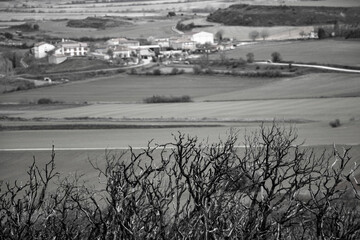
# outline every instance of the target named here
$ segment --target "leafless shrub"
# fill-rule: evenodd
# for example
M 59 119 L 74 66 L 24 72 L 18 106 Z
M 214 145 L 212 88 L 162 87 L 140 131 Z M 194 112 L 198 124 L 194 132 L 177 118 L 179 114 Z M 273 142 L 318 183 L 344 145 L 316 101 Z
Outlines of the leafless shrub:
M 358 239 L 360 235 L 359 195 L 357 191 L 348 193 L 357 182 L 354 174 L 357 170 L 357 166 L 350 166 L 349 148 L 340 153 L 335 147 L 332 154 L 328 155 L 325 151 L 318 155 L 312 150 L 297 144 L 296 130 L 292 128 L 287 129 L 275 123 L 269 127 L 262 126 L 259 131 L 245 137 L 244 141 L 245 149 L 239 149 L 235 147 L 238 141 L 236 134 L 230 134 L 227 139 L 212 144 L 180 133 L 174 135 L 174 141 L 160 145 L 149 142 L 147 147 L 139 151 L 131 148 L 126 152 L 120 154 L 106 153 L 104 166 L 95 162 L 90 162 L 97 171 L 100 182 L 104 186 L 102 190 L 94 190 L 81 183 L 81 176 L 60 178 L 55 193 L 48 192 L 47 187 L 55 176 L 54 151 L 49 162 L 42 171 L 34 163 L 28 171 L 29 181 L 20 186 L 16 181 L 13 187 L 9 184 L 1 185 L 0 206 L 0 229 L 2 239 Z M 342 185 L 350 182 L 348 190 Z

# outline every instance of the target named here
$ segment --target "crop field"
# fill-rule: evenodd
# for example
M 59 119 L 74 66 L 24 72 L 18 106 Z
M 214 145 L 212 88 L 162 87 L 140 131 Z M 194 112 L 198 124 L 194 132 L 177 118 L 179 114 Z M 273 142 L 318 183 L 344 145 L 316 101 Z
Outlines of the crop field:
M 271 59 L 271 53 L 276 51 L 280 53 L 283 60 L 300 62 L 324 64 L 335 64 L 353 66 L 360 66 L 360 40 L 333 40 L 314 40 L 290 42 L 272 42 L 241 46 L 232 51 L 228 51 L 226 56 L 229 58 L 237 58 L 241 57 L 246 59 L 246 54 L 250 52 L 254 53 L 256 59 L 262 60 Z
M 14 116 L 30 119 L 37 118 L 52 118 L 56 119 L 69 118 L 104 118 L 125 120 L 150 119 L 158 120 L 165 119 L 179 121 L 199 121 L 209 119 L 214 119 L 218 121 L 264 121 L 274 119 L 274 118 L 289 121 L 328 121 L 338 118 L 347 121 L 350 119 L 360 119 L 360 111 L 359 98 L 348 98 L 291 99 L 281 100 L 265 100 L 221 102 L 204 102 L 184 103 L 162 104 L 98 104 L 75 108 L 47 111 L 13 112 Z
M 137 103 L 144 101 L 142 99 L 156 95 L 177 96 L 188 95 L 195 101 L 206 101 L 255 100 L 297 98 L 344 97 L 350 96 L 358 98 L 360 94 L 359 75 L 355 74 L 333 73 L 318 73 L 289 78 L 252 78 L 220 75 L 206 76 L 185 74 L 173 76 L 141 76 L 121 74 L 115 76 L 68 83 L 54 86 L 4 94 L 0 94 L 0 103 L 17 103 L 29 101 L 36 101 L 40 98 L 52 98 L 53 100 L 62 101 L 70 103 L 77 102 L 94 102 Z

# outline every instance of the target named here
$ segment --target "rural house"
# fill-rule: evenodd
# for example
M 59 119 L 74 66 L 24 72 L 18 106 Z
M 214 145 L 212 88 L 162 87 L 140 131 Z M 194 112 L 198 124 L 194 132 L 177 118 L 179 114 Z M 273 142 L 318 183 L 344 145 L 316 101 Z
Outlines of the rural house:
M 57 46 L 56 50 L 55 48 L 55 53 L 56 55 L 60 55 L 62 54 L 66 56 L 86 56 L 88 52 L 88 44 L 86 43 L 78 42 L 70 40 L 62 40 Z
M 131 56 L 132 51 L 128 47 L 122 46 L 115 46 L 114 48 L 110 48 L 113 50 L 113 57 L 126 58 L 130 58 Z
M 162 48 L 166 48 L 170 47 L 170 39 L 168 38 L 157 38 L 153 40 L 154 43 L 158 45 Z
M 55 49 L 55 46 L 51 44 L 43 42 L 38 42 L 40 43 L 36 43 L 32 49 L 33 53 L 36 59 L 37 58 L 43 58 L 47 56 L 48 52 L 53 51 L 51 50 Z
M 170 47 L 172 47 L 174 49 L 188 50 L 192 51 L 196 49 L 196 42 L 193 41 L 186 38 L 173 38 L 171 39 L 170 40 Z

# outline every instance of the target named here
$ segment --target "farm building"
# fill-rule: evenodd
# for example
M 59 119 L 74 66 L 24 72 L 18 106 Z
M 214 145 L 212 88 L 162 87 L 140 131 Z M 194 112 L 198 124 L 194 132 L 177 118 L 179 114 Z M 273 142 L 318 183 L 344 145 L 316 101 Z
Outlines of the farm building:
M 140 46 L 140 42 L 135 40 L 129 40 L 125 38 L 115 38 L 107 41 L 106 44 L 108 46 L 118 46 L 129 47 Z
M 130 58 L 132 51 L 128 47 L 120 46 L 114 46 L 116 47 L 112 48 L 113 52 L 113 56 L 115 57 L 126 58 Z
M 195 42 L 197 44 L 203 44 L 207 43 L 214 44 L 214 34 L 212 33 L 201 31 L 203 32 L 193 32 L 183 35 L 186 37 L 190 40 Z
M 61 55 L 62 54 L 66 56 L 86 56 L 88 52 L 88 44 L 86 43 L 78 42 L 70 40 L 62 40 L 57 46 L 57 47 L 55 50 L 55 54 Z
M 51 50 L 55 49 L 55 46 L 51 44 L 43 42 L 38 42 L 40 43 L 36 43 L 32 49 L 33 53 L 36 59 L 37 58 L 41 58 L 46 57 L 48 52 L 53 51 Z
M 173 37 L 171 38 L 170 39 L 170 47 L 174 48 L 172 49 L 190 50 L 195 50 L 196 48 L 196 42 L 193 41 L 185 37 Z
M 148 53 L 152 53 L 151 56 L 156 55 L 158 55 L 160 52 L 160 46 L 158 45 L 141 45 L 143 46 L 129 47 L 130 49 L 138 54 L 142 51 L 145 55 Z
M 166 48 L 170 47 L 170 39 L 168 38 L 157 38 L 153 40 L 154 43 L 158 45 L 162 48 Z

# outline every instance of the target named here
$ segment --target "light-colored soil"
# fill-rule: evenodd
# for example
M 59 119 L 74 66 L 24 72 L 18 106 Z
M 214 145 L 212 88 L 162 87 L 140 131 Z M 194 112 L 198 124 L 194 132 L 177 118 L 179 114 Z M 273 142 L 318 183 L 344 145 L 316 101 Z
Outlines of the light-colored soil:
M 328 98 L 320 99 L 299 99 L 240 101 L 228 102 L 204 102 L 184 103 L 162 104 L 98 104 L 75 108 L 45 111 L 13 112 L 13 116 L 21 117 L 30 119 L 39 117 L 44 118 L 53 118 L 60 119 L 65 117 L 70 118 L 79 117 L 129 119 L 156 119 L 161 118 L 177 120 L 189 120 L 214 119 L 226 121 L 227 120 L 269 120 L 273 119 L 298 120 L 329 121 L 338 118 L 346 120 L 353 118 L 360 118 L 360 111 L 359 98 Z

